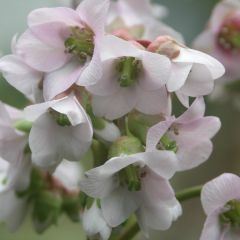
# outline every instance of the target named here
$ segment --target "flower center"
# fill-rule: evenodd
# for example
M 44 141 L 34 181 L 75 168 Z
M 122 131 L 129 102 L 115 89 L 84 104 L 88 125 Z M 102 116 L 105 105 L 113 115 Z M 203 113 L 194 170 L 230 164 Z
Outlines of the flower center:
M 220 215 L 220 222 L 223 224 L 229 224 L 233 227 L 239 227 L 240 225 L 240 201 L 238 200 L 232 200 L 227 203 L 225 207 L 226 207 L 227 210 Z
M 129 87 L 133 85 L 137 80 L 141 66 L 141 61 L 134 57 L 122 57 L 118 63 L 117 68 L 118 71 L 120 76 L 119 75 L 119 80 L 118 80 L 121 87 Z
M 239 53 L 240 51 L 240 19 L 236 18 L 230 18 L 224 23 L 218 35 L 218 46 L 223 50 L 227 52 L 234 53 Z
M 49 110 L 49 111 L 52 116 L 55 120 L 58 125 L 62 127 L 70 126 L 72 125 L 67 115 L 65 114 L 60 113 L 52 109 Z
M 176 141 L 172 140 L 170 136 L 167 135 L 169 134 L 165 134 L 160 140 L 157 147 L 158 149 L 163 150 L 173 151 L 175 154 L 178 150 L 178 146 Z
M 87 28 L 72 27 L 71 29 L 71 33 L 70 37 L 65 40 L 65 44 L 66 52 L 71 54 L 77 57 L 80 61 L 80 62 L 84 64 L 87 60 L 93 56 L 95 44 L 94 46 L 94 34 L 90 29 L 86 27 Z

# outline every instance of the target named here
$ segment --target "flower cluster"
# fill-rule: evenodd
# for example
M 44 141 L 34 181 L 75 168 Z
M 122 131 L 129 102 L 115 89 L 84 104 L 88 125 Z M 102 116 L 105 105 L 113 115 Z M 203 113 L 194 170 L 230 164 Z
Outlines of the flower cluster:
M 0 70 L 7 81 L 26 96 L 30 102 L 23 112 L 0 104 L 0 175 L 1 179 L 0 198 L 0 220 L 6 222 L 13 231 L 19 227 L 27 213 L 31 212 L 35 230 L 40 233 L 56 222 L 64 212 L 72 221 L 81 221 L 88 236 L 109 239 L 113 228 L 120 226 L 134 214 L 140 227 L 147 237 L 150 229 L 165 230 L 182 214 L 182 208 L 169 181 L 176 172 L 191 169 L 200 165 L 208 159 L 213 149 L 211 140 L 220 128 L 220 120 L 216 117 L 205 117 L 205 104 L 203 96 L 210 94 L 213 90 L 215 80 L 223 76 L 225 70 L 222 64 L 209 55 L 186 47 L 180 34 L 159 21 L 167 13 L 163 7 L 153 7 L 148 0 L 120 0 L 113 2 L 106 0 L 83 0 L 75 10 L 65 7 L 36 9 L 28 15 L 28 29 L 21 35 L 12 40 L 12 54 L 0 58 Z M 176 118 L 173 109 L 174 98 L 178 100 L 187 110 Z M 81 168 L 80 164 L 85 167 L 83 176 Z

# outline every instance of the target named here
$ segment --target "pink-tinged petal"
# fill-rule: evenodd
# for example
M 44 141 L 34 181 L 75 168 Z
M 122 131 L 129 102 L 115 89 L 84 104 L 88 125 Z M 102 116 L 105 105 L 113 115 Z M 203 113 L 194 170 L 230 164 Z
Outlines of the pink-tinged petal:
M 206 139 L 202 141 L 200 140 L 194 142 L 194 139 L 188 138 L 190 139 L 182 139 L 182 141 L 178 140 L 177 143 L 178 149 L 177 153 L 177 157 L 179 162 L 179 171 L 183 171 L 191 169 L 196 167 L 203 163 L 208 159 L 211 154 L 213 150 L 213 146 L 211 141 Z
M 233 0 L 224 0 L 226 1 L 222 1 L 218 4 L 216 6 L 212 14 L 212 16 L 210 20 L 210 26 L 213 32 L 216 33 L 220 30 L 219 29 L 222 25 L 222 23 L 225 18 L 226 17 L 235 10 L 240 8 L 240 4 L 239 1 Z
M 100 0 L 102 1 L 96 0 L 85 0 L 81 2 L 76 11 L 77 11 L 80 16 L 82 21 L 86 24 L 93 30 L 96 35 L 102 37 L 104 33 L 104 28 L 107 15 L 110 4 L 110 0 Z
M 12 54 L 14 54 L 15 56 L 16 52 L 16 47 L 18 38 L 18 34 L 15 34 L 12 39 L 11 42 L 11 50 Z
M 175 93 L 180 102 L 184 107 L 189 108 L 189 96 L 185 95 L 180 91 L 176 91 Z
M 82 123 L 86 123 L 89 125 L 91 125 L 90 121 L 85 111 L 78 101 L 74 96 L 70 96 L 65 98 L 64 98 L 52 104 L 51 108 L 60 113 L 64 114 L 68 116 L 70 123 L 71 121 L 72 126 L 76 126 Z
M 225 173 L 207 183 L 203 188 L 201 196 L 201 199 L 204 210 L 207 215 L 211 214 L 217 210 L 223 208 L 227 202 L 228 202 L 235 199 L 240 199 L 240 178 L 236 175 L 228 173 Z
M 171 74 L 169 79 L 167 82 L 167 88 L 169 92 L 174 92 L 180 89 L 185 83 L 192 68 L 192 64 L 188 63 L 174 63 L 173 61 L 171 69 Z
M 66 159 L 73 161 L 79 161 L 84 155 L 90 147 L 92 138 L 92 130 L 88 123 L 82 123 L 77 126 L 63 127 L 58 125 L 55 120 L 49 113 L 45 113 L 39 118 L 34 122 L 29 138 L 29 143 L 32 153 L 33 162 L 38 166 L 48 169 L 52 167 L 57 165 L 61 160 Z
M 106 96 L 111 95 L 115 93 L 120 90 L 121 87 L 120 86 L 118 80 L 118 73 L 116 70 L 116 60 L 114 59 L 111 59 L 107 60 L 102 63 L 103 67 L 103 75 L 99 81 L 95 84 L 91 86 L 88 86 L 87 89 L 89 91 L 93 94 L 99 96 Z
M 94 54 L 90 62 L 85 66 L 84 67 L 82 72 L 77 82 L 77 85 L 82 86 L 89 86 L 94 84 L 98 82 L 101 78 L 103 73 L 101 60 L 100 57 L 99 44 L 95 44 Z
M 222 232 L 222 230 L 219 221 L 219 212 L 217 211 L 208 216 L 201 234 L 200 240 L 226 240 L 221 238 Z
M 65 48 L 65 44 L 64 46 L 65 41 L 70 35 L 72 30 L 62 23 L 56 22 L 49 22 L 51 23 L 47 23 L 35 26 L 30 29 L 33 35 L 43 43 L 54 48 L 58 48 L 62 50 L 66 49 Z
M 170 96 L 167 92 L 165 86 L 161 88 L 161 89 L 153 91 L 144 91 L 142 88 L 138 87 L 137 90 L 137 101 L 136 106 L 135 108 L 139 111 L 146 114 L 153 115 L 161 113 L 165 115 L 167 115 L 171 114 L 171 105 Z
M 8 83 L 24 94 L 31 99 L 33 99 L 34 90 L 35 86 L 39 83 L 43 76 L 43 74 L 31 68 L 26 64 L 25 64 L 21 58 L 15 55 L 8 55 L 0 59 L 0 70 L 7 81 Z
M 172 117 L 155 125 L 150 128 L 147 134 L 146 146 L 146 150 L 149 151 L 155 150 L 157 145 L 158 144 L 160 140 L 163 136 L 168 130 L 171 126 L 175 120 L 175 119 L 176 118 Z
M 80 186 L 81 190 L 88 194 L 89 196 L 102 199 L 108 195 L 115 189 L 119 186 L 119 182 L 112 176 L 124 168 L 132 164 L 138 163 L 145 164 L 143 161 L 144 161 L 144 157 L 142 155 L 146 154 L 144 153 L 138 153 L 140 154 L 136 154 L 128 156 L 124 156 L 116 157 L 112 158 L 109 160 L 103 165 L 99 167 L 93 169 L 85 173 L 86 178 L 82 180 L 81 181 Z
M 223 65 L 217 60 L 209 55 L 206 54 L 196 50 L 185 48 L 181 48 L 181 51 L 179 56 L 175 59 L 173 60 L 176 62 L 195 63 L 201 64 L 203 65 L 210 71 L 211 75 L 212 78 L 215 79 L 219 78 L 223 76 L 225 72 L 225 69 Z
M 181 123 L 193 121 L 193 120 L 204 117 L 205 111 L 205 105 L 204 98 L 202 97 L 198 97 L 187 110 L 176 120 L 177 123 Z
M 172 28 L 165 24 L 154 19 L 146 19 L 144 22 L 146 27 L 145 30 L 144 35 L 144 39 L 155 40 L 157 37 L 166 35 L 170 36 L 176 40 L 180 43 L 184 43 L 185 42 L 183 37 L 181 33 L 178 32 Z
M 139 83 L 142 88 L 149 91 L 160 89 L 166 83 L 170 76 L 170 72 L 171 64 L 170 60 L 165 56 L 154 53 L 149 52 L 145 51 L 147 52 L 143 52 L 143 56 L 141 57 L 142 69 L 141 68 Z
M 54 71 L 50 73 L 46 74 L 43 83 L 43 91 L 45 100 L 52 100 L 53 98 L 69 89 L 72 85 L 76 83 L 83 70 L 83 68 L 79 63 L 78 61 L 73 59 L 73 60 L 68 63 L 61 68 Z
M 128 57 L 134 57 L 138 58 L 142 56 L 144 52 L 136 47 L 135 45 L 130 42 L 126 41 L 112 35 L 107 35 L 103 38 L 102 42 L 101 53 L 101 57 L 102 61 L 104 61 L 110 59 L 114 59 L 119 58 L 124 56 Z
M 69 56 L 65 53 L 65 49 L 59 46 L 55 46 L 55 47 L 45 44 L 41 41 L 29 30 L 27 30 L 19 39 L 16 48 L 17 54 L 21 56 L 28 65 L 40 71 L 45 72 L 50 72 L 55 70 L 61 67 L 69 60 Z
M 37 9 L 31 12 L 28 17 L 28 24 L 30 28 L 39 25 L 47 23 L 56 22 L 63 23 L 69 26 L 81 26 L 81 20 L 78 14 L 74 10 L 70 8 L 61 7 L 58 7 L 54 8 L 43 8 Z
M 178 165 L 178 160 L 175 153 L 171 151 L 162 151 L 154 150 L 156 151 L 148 152 L 147 152 L 143 155 L 140 156 L 144 159 L 142 161 L 155 173 L 164 178 L 167 179 L 171 178 L 175 173 L 177 171 Z
M 15 191 L 11 190 L 9 190 L 0 193 L 0 209 L 1 207 L 0 216 L 0 222 L 5 222 L 7 225 L 10 231 L 13 232 L 17 231 L 23 222 L 27 212 L 27 203 L 26 199 L 18 198 L 16 195 Z
M 122 88 L 116 93 L 112 95 L 108 96 L 93 96 L 93 110 L 96 116 L 104 117 L 109 120 L 114 120 L 119 118 L 125 115 L 131 111 L 132 110 L 133 110 L 136 105 L 137 99 L 136 93 L 136 89 L 131 88 L 127 88 L 127 89 Z
M 138 221 L 140 222 L 140 226 L 144 226 L 145 231 L 149 229 L 162 230 L 166 230 L 171 226 L 172 222 L 176 220 L 182 213 L 181 205 L 179 203 L 175 198 L 175 194 L 169 182 L 163 179 L 157 175 L 150 171 L 148 171 L 146 177 L 142 179 L 141 197 L 143 201 L 137 215 Z
M 204 52 L 209 53 L 212 55 L 211 52 L 215 49 L 216 39 L 215 41 L 216 36 L 209 30 L 211 29 L 207 29 L 202 33 L 194 40 L 193 44 L 193 48 L 197 49 Z
M 207 95 L 211 93 L 213 91 L 214 87 L 214 82 L 209 71 L 208 70 L 204 65 L 196 64 L 194 64 L 192 69 L 184 86 L 179 90 L 182 94 L 193 97 L 197 97 Z
M 134 192 L 130 192 L 126 189 L 121 187 L 116 189 L 110 194 L 101 200 L 101 204 L 103 215 L 107 222 L 111 227 L 116 227 L 123 223 L 130 215 L 136 211 L 140 204 L 140 198 L 137 196 L 138 194 Z

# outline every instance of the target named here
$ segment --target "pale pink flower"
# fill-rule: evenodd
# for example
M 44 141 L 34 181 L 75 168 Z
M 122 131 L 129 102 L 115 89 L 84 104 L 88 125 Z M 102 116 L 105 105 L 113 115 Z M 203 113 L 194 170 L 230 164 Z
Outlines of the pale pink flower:
M 102 57 L 103 75 L 97 84 L 87 87 L 87 88 L 93 95 L 93 111 L 98 116 L 105 117 L 110 120 L 120 118 L 134 109 L 147 114 L 169 113 L 170 109 L 169 97 L 166 90 L 165 85 L 169 77 L 171 64 L 168 58 L 165 56 L 149 52 L 135 45 L 131 42 L 126 41 L 111 35 L 107 35 L 103 41 L 103 47 L 101 57 Z
M 193 44 L 194 47 L 209 54 L 213 56 L 223 63 L 226 69 L 226 75 L 222 78 L 222 82 L 226 82 L 238 80 L 240 76 L 239 62 L 240 60 L 240 2 L 237 0 L 221 0 L 216 6 L 213 11 L 208 24 L 206 28 L 196 39 Z
M 238 240 L 240 237 L 240 232 L 239 221 L 240 215 L 239 211 L 240 201 L 240 179 L 237 175 L 226 173 L 222 175 L 204 185 L 202 192 L 201 197 L 202 204 L 207 217 L 200 239 L 201 240 Z
M 197 98 L 190 107 L 187 111 L 177 118 L 173 117 L 165 117 L 165 120 L 162 121 L 149 129 L 147 137 L 147 148 L 154 150 L 155 149 L 162 149 L 171 150 L 175 152 L 178 160 L 178 170 L 181 171 L 194 168 L 206 161 L 209 157 L 213 150 L 213 146 L 211 140 L 219 130 L 221 125 L 219 118 L 215 117 L 204 117 L 205 109 L 205 104 L 203 98 Z
M 33 125 L 29 137 L 29 145 L 31 149 L 33 162 L 38 166 L 45 168 L 55 167 L 64 159 L 72 161 L 79 161 L 90 147 L 92 141 L 93 131 L 91 123 L 85 111 L 76 98 L 70 95 L 61 99 L 51 101 L 40 104 L 30 106 L 25 109 L 26 117 L 31 121 L 33 121 Z
M 43 83 L 43 89 L 45 100 L 51 100 L 57 95 L 67 90 L 74 84 L 82 86 L 87 86 L 97 82 L 102 74 L 101 62 L 99 54 L 101 39 L 104 34 L 104 26 L 109 4 L 109 0 L 86 0 L 80 3 L 76 10 L 69 8 L 62 7 L 54 8 L 44 8 L 35 10 L 31 12 L 28 18 L 29 29 L 20 37 L 16 47 L 17 54 L 22 57 L 27 64 L 37 70 L 46 73 Z
M 112 227 L 116 227 L 125 221 L 131 214 L 136 213 L 140 226 L 147 236 L 149 229 L 164 230 L 168 229 L 174 220 L 181 215 L 181 207 L 177 200 L 176 200 L 174 192 L 169 183 L 168 180 L 176 172 L 176 157 L 174 153 L 170 151 L 150 151 L 146 150 L 146 152 L 128 155 L 122 155 L 118 157 L 114 157 L 109 160 L 103 165 L 85 173 L 86 178 L 82 180 L 80 186 L 82 190 L 90 196 L 101 200 L 101 207 L 103 215 L 107 222 Z M 121 174 L 126 169 L 129 167 L 139 171 L 140 182 L 141 186 L 138 190 L 130 190 L 128 185 L 124 183 Z

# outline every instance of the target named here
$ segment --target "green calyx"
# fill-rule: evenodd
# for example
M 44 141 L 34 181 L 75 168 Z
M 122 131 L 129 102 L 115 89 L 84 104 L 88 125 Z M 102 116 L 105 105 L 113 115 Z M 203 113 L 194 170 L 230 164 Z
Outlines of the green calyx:
M 129 155 L 141 152 L 145 151 L 144 150 L 144 148 L 139 139 L 132 136 L 123 136 L 121 137 L 110 146 L 108 157 L 110 158 L 119 156 L 124 155 Z
M 93 112 L 92 107 L 89 103 L 86 108 L 86 110 L 88 114 L 91 119 L 94 129 L 99 130 L 103 130 L 106 126 L 106 121 L 102 118 L 95 116 Z
M 141 68 L 141 61 L 137 59 L 134 57 L 122 57 L 119 62 L 117 68 L 118 71 L 120 75 L 119 80 L 118 80 L 121 87 L 129 87 L 133 85 L 137 80 L 138 75 Z
M 170 137 L 169 138 L 167 134 L 166 134 L 161 138 L 160 142 L 163 149 L 166 150 L 172 151 L 176 153 L 178 151 L 178 147 L 176 141 L 171 140 Z
M 228 202 L 225 207 L 229 210 L 227 210 L 223 213 L 220 216 L 220 222 L 223 224 L 229 224 L 234 227 L 239 227 L 240 225 L 240 201 L 236 200 L 231 200 L 233 201 Z
M 85 194 L 86 193 L 81 192 L 79 196 L 79 198 L 80 204 L 82 209 L 90 209 L 93 205 L 96 199 L 90 197 Z M 100 206 L 99 204 L 100 200 L 97 200 L 97 205 Z
M 60 113 L 52 109 L 49 110 L 49 111 L 51 115 L 52 115 L 56 122 L 59 126 L 64 127 L 72 126 L 72 125 L 67 115 L 65 114 Z
M 65 40 L 65 44 L 66 52 L 76 56 L 80 61 L 81 63 L 85 63 L 89 57 L 92 57 L 93 55 L 95 45 L 94 44 L 94 34 L 90 29 L 86 27 L 87 28 L 72 27 L 71 30 L 71 35 Z

